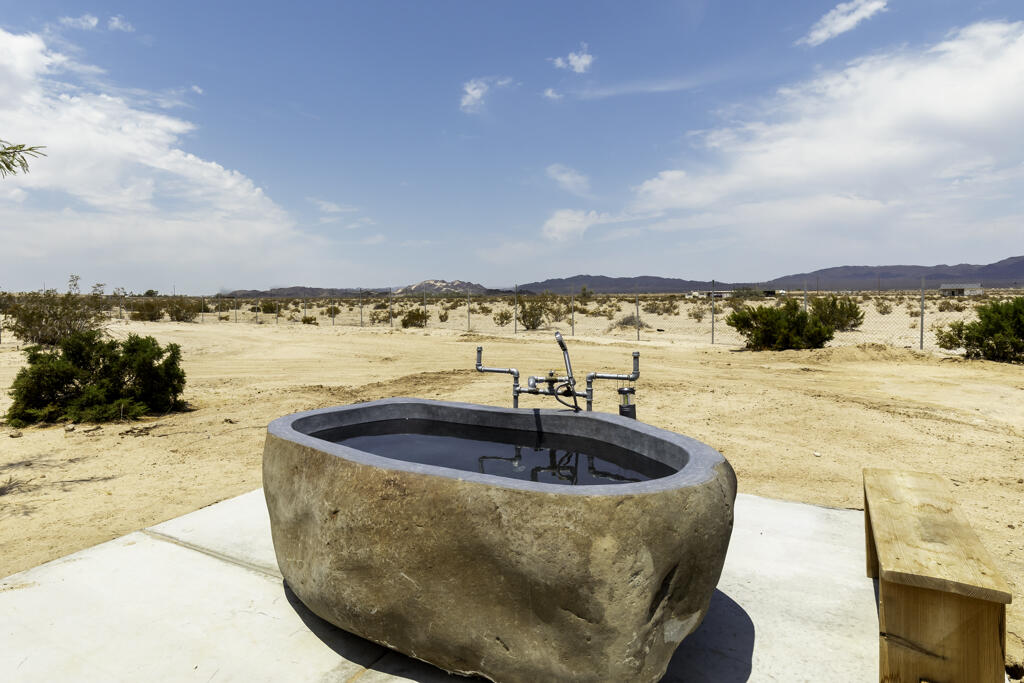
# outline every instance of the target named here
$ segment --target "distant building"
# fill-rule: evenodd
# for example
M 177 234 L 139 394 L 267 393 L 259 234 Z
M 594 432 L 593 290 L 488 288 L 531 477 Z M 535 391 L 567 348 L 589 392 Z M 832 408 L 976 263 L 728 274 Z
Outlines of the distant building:
M 721 299 L 729 298 L 732 294 L 732 290 L 700 290 L 691 292 L 690 298 Z
M 980 283 L 972 283 L 968 284 L 960 283 L 946 283 L 939 286 L 941 296 L 953 297 L 951 296 L 965 296 L 982 295 L 984 291 Z

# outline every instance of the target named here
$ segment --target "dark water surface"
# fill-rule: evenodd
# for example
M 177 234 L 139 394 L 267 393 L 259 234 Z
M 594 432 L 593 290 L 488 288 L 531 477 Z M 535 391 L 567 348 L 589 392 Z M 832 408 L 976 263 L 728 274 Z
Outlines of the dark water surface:
M 669 476 L 677 471 L 671 467 L 633 451 L 590 438 L 516 430 L 478 427 L 427 420 L 403 419 L 358 424 L 352 427 L 338 427 L 314 433 L 311 436 L 387 458 L 544 483 L 571 485 L 588 485 L 636 482 Z

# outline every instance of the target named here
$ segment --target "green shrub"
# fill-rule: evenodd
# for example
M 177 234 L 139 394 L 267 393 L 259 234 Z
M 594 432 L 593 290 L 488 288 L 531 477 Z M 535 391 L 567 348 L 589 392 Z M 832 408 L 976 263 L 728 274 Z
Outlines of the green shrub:
M 642 311 L 655 315 L 678 315 L 679 311 L 679 303 L 674 299 L 671 298 L 666 300 L 660 300 L 656 299 L 646 301 L 642 307 Z
M 165 308 L 170 320 L 177 322 L 194 322 L 200 312 L 200 306 L 199 302 L 180 297 L 167 300 Z
M 695 320 L 699 323 L 703 321 L 704 317 L 708 314 L 709 310 L 708 306 L 703 303 L 696 303 L 687 313 L 688 317 Z
M 608 332 L 618 329 L 634 329 L 638 327 L 645 328 L 650 328 L 651 326 L 640 319 L 638 324 L 638 319 L 635 313 L 631 313 L 623 316 L 617 320 L 607 328 Z
M 944 299 L 938 303 L 938 312 L 961 312 L 965 310 L 965 304 L 951 299 Z
M 180 397 L 185 385 L 185 375 L 180 366 L 180 348 L 174 343 L 162 348 L 154 338 L 130 335 L 123 341 L 104 339 L 100 331 L 88 330 L 74 333 L 62 339 L 52 351 L 36 346 L 27 348 L 28 364 L 19 371 L 9 392 L 14 401 L 7 411 L 8 422 L 16 427 L 38 422 L 53 422 L 61 420 L 98 422 L 137 417 L 150 413 L 162 413 L 182 408 Z
M 325 316 L 331 317 L 335 317 L 341 313 L 341 309 L 336 305 L 332 305 L 325 308 L 323 312 Z
M 499 327 L 504 327 L 511 323 L 513 318 L 512 310 L 504 309 L 494 314 L 493 319 L 494 323 Z
M 26 343 L 53 346 L 76 332 L 98 329 L 102 322 L 105 305 L 102 296 L 102 285 L 95 285 L 90 295 L 80 295 L 78 286 L 79 276 L 72 275 L 69 279 L 68 290 L 63 296 L 52 289 L 17 296 L 9 296 L 5 299 L 4 310 L 10 319 L 6 324 L 12 334 Z
M 860 327 L 864 320 L 864 315 L 856 301 L 848 296 L 839 297 L 832 295 L 827 297 L 812 299 L 811 304 L 813 314 L 822 322 L 838 331 L 849 331 Z
M 547 300 L 542 296 L 537 296 L 521 299 L 519 307 L 519 323 L 523 325 L 524 329 L 529 330 L 539 329 L 545 323 L 547 311 Z
M 259 308 L 261 313 L 268 314 L 275 314 L 277 311 L 278 302 L 274 300 L 261 300 L 259 304 Z
M 801 310 L 800 304 L 794 300 L 790 300 L 780 307 L 763 306 L 737 309 L 726 318 L 726 323 L 737 330 L 746 340 L 746 347 L 753 350 L 774 350 L 820 348 L 834 336 L 834 329 L 814 315 Z
M 413 308 L 404 314 L 401 320 L 401 324 L 403 328 L 416 327 L 425 328 L 428 321 L 429 316 L 427 312 L 421 308 Z
M 1017 297 L 1008 301 L 1002 302 L 997 301 L 975 307 L 979 319 L 971 322 L 959 321 L 951 322 L 948 326 L 936 332 L 937 342 L 941 348 L 949 350 L 964 348 L 966 358 L 981 358 L 994 361 L 1019 363 L 1024 361 L 1024 297 Z
M 875 299 L 875 307 L 877 312 L 882 315 L 887 315 L 892 313 L 893 309 L 891 304 L 881 299 Z
M 132 311 L 130 316 L 132 320 L 147 321 L 153 322 L 162 320 L 163 316 L 163 309 L 162 304 L 159 300 L 149 299 L 134 302 Z
M 303 316 L 301 319 L 301 323 L 307 325 L 318 325 L 318 320 L 316 316 Z
M 443 310 L 438 313 L 439 322 L 444 323 L 448 321 L 449 317 L 449 313 L 447 310 Z

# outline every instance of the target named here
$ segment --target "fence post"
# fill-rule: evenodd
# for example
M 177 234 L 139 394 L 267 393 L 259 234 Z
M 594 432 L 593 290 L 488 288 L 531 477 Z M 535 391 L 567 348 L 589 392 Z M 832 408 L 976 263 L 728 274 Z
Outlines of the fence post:
M 467 331 L 471 331 L 471 313 L 470 309 L 471 307 L 470 292 L 467 288 L 466 296 L 467 294 Z
M 574 331 L 575 327 L 574 318 L 575 309 L 574 302 L 574 294 L 571 295 L 571 333 L 574 337 Z
M 205 308 L 206 310 L 205 301 L 205 297 L 201 297 L 201 322 L 202 324 L 205 320 Z M 120 317 L 120 309 L 119 311 L 119 319 Z
M 120 298 L 119 303 L 119 319 L 122 319 L 124 301 L 124 297 L 123 294 Z
M 261 299 L 257 297 L 256 312 L 256 321 L 258 325 L 260 321 L 261 305 Z
M 923 350 L 924 332 L 925 310 L 925 296 L 924 292 L 925 278 L 922 276 L 920 298 L 920 320 L 919 324 L 920 330 L 919 350 Z
M 712 325 L 711 330 L 711 340 L 712 346 L 715 342 L 715 280 L 712 280 L 712 285 L 710 294 L 711 302 Z
M 429 317 L 427 310 L 426 296 L 426 292 L 424 289 L 422 303 L 422 308 L 424 316 L 424 320 L 423 327 L 426 328 Z
M 393 314 L 393 293 L 391 288 L 389 288 L 389 324 L 392 328 L 394 327 Z
M 360 288 L 358 294 L 359 305 L 360 327 L 363 327 L 363 300 L 362 291 Z
M 514 335 L 517 334 L 518 322 L 518 287 L 517 283 L 514 287 Z
M 807 283 L 805 279 L 803 290 L 803 312 L 807 312 Z
M 636 330 L 637 334 L 637 341 L 640 341 L 640 317 L 639 300 L 639 296 L 637 293 L 635 296 Z
M 234 296 L 234 315 L 235 321 L 237 324 L 238 320 L 238 305 L 237 296 L 238 295 Z
M 276 301 L 275 310 L 275 324 L 279 324 L 280 312 L 280 301 Z

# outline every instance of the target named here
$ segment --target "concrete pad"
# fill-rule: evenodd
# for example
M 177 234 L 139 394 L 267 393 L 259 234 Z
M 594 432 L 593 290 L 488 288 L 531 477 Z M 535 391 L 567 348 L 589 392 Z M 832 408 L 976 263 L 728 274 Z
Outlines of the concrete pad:
M 359 682 L 463 680 L 337 629 L 308 612 L 284 586 L 276 569 L 262 490 L 258 490 L 0 580 L 0 679 L 21 681 L 88 680 L 279 680 L 346 681 L 357 675 Z M 676 651 L 664 681 L 877 681 L 878 634 L 872 581 L 864 577 L 863 514 L 742 495 L 736 500 L 736 524 L 723 574 L 704 625 Z
M 278 568 L 271 536 L 270 521 L 262 488 L 253 491 L 151 527 L 146 530 L 152 535 L 161 536 L 180 544 L 280 578 L 281 574 Z

